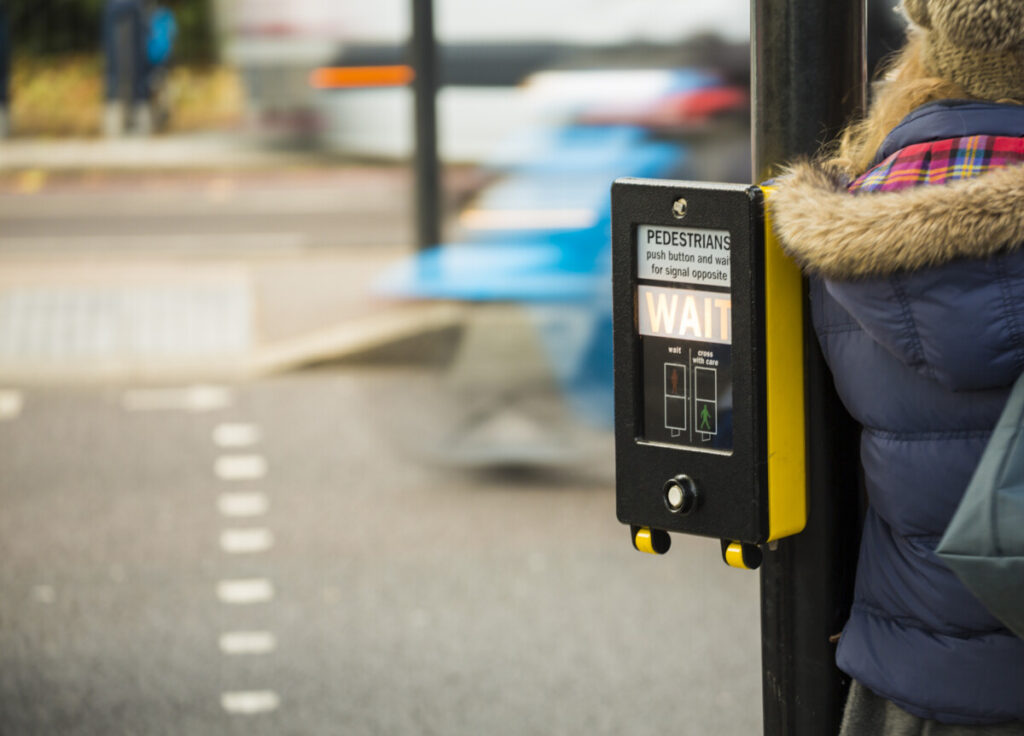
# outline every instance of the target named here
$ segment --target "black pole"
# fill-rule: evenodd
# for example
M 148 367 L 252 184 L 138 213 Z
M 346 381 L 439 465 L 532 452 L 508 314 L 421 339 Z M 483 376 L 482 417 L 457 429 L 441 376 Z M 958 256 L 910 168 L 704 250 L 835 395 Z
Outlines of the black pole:
M 411 62 L 415 75 L 413 86 L 415 101 L 415 165 L 416 228 L 417 246 L 421 251 L 440 242 L 440 183 L 437 141 L 436 99 L 438 84 L 437 80 L 436 45 L 433 23 L 433 0 L 411 0 L 413 27 L 411 46 Z
M 857 430 L 838 401 L 807 315 L 804 328 L 807 415 L 809 516 L 807 530 L 768 549 L 761 570 L 762 643 L 764 732 L 766 736 L 818 736 L 837 733 L 848 683 L 834 664 L 835 639 L 848 615 L 859 531 Z M 761 182 L 776 172 L 777 166 L 798 156 L 814 154 L 863 105 L 865 76 L 864 45 L 865 0 L 752 0 L 752 84 L 754 99 L 754 179 Z

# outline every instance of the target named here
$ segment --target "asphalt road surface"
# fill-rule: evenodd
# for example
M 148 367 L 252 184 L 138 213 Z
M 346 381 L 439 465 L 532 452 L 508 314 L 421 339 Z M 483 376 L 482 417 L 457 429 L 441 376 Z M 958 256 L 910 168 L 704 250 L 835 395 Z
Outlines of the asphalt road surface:
M 397 443 L 394 427 L 427 437 L 438 418 L 414 397 L 436 377 L 421 370 L 351 368 L 307 373 L 218 388 L 121 386 L 62 388 L 0 387 L 0 723 L 1 734 L 545 734 L 752 734 L 761 731 L 757 575 L 725 568 L 716 541 L 677 537 L 670 553 L 659 559 L 636 553 L 614 515 L 614 496 L 606 476 L 585 466 L 545 472 L 483 473 L 424 464 Z
M 409 252 L 413 239 L 411 172 L 403 166 L 350 165 L 335 167 L 300 167 L 265 171 L 129 172 L 47 173 L 36 171 L 0 175 L 0 255 L 87 255 L 93 252 L 120 255 L 167 251 L 190 255 L 291 253 L 356 247 Z M 480 183 L 480 175 L 468 168 L 449 167 L 444 175 L 445 203 L 449 217 Z
M 55 253 L 84 254 L 95 251 L 129 254 L 157 250 L 197 254 L 252 252 L 289 252 L 347 246 L 408 247 L 412 234 L 409 212 L 409 173 L 400 167 L 372 167 L 368 166 L 262 172 L 233 172 L 85 174 L 42 175 L 38 178 L 9 176 L 0 179 L 0 254 L 18 255 Z

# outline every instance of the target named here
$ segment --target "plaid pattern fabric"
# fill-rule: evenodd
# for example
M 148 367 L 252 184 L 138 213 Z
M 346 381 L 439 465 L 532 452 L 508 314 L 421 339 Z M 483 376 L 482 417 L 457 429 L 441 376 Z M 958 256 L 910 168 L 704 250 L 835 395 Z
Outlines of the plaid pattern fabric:
M 923 184 L 940 184 L 955 180 L 974 177 L 993 169 L 1024 162 L 1024 138 L 979 135 L 914 144 L 894 153 L 877 166 L 858 177 L 849 187 L 850 192 L 894 191 Z

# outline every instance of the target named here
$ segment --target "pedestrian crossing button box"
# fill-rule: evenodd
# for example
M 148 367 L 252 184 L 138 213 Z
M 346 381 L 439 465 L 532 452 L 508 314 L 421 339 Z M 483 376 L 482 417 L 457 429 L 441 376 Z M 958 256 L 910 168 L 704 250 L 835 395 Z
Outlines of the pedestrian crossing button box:
M 616 489 L 618 519 L 633 528 L 634 546 L 647 552 L 668 549 L 667 531 L 715 537 L 741 550 L 726 559 L 750 560 L 750 548 L 800 532 L 806 521 L 802 325 L 802 283 L 798 269 L 784 255 L 766 227 L 765 190 L 756 186 L 621 178 L 612 187 L 612 249 L 615 380 Z

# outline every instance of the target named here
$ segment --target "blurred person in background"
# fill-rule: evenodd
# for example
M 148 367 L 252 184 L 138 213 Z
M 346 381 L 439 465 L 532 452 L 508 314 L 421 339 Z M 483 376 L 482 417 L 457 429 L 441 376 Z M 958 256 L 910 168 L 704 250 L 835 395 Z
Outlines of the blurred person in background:
M 935 548 L 957 508 L 1015 381 L 1024 367 L 1024 132 L 1024 3 L 1019 0 L 904 0 L 902 9 L 912 23 L 904 46 L 876 87 L 871 107 L 817 163 L 799 163 L 778 180 L 776 194 L 770 201 L 779 235 L 787 251 L 810 273 L 814 325 L 843 403 L 862 427 L 861 468 L 868 499 L 857 572 L 855 600 L 837 649 L 838 666 L 853 678 L 841 735 L 1024 735 L 1024 643 L 987 611 L 935 554 Z
M 102 37 L 105 61 L 105 88 L 104 133 L 109 136 L 120 136 L 126 128 L 145 132 L 152 126 L 147 104 L 148 96 L 144 71 L 145 38 L 144 5 L 143 0 L 107 0 L 102 21 Z
M 165 74 L 177 31 L 173 13 L 150 0 L 107 0 L 104 10 L 102 35 L 105 60 L 105 91 L 104 132 L 109 136 L 118 136 L 126 129 L 144 135 L 152 132 L 161 116 L 153 107 Z

